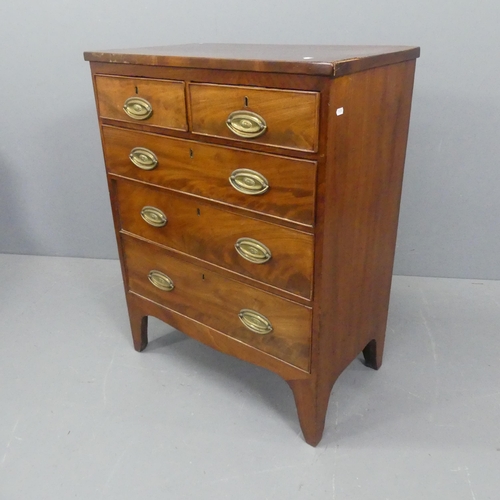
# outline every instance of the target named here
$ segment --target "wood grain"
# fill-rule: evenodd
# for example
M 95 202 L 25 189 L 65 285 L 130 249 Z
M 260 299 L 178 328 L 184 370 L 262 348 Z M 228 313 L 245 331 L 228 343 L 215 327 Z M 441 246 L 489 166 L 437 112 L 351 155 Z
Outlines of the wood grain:
M 129 181 L 121 180 L 117 182 L 117 198 L 122 229 L 129 232 L 187 254 L 223 267 L 229 270 L 275 286 L 306 298 L 310 298 L 312 287 L 313 236 L 287 228 L 227 212 L 199 200 L 146 186 Z M 263 264 L 256 264 L 246 260 L 238 254 L 234 247 L 237 240 L 244 237 L 253 238 L 267 246 L 272 254 L 271 260 Z M 162 210 L 168 219 L 167 225 L 160 228 L 149 225 L 141 218 L 141 211 L 144 206 L 152 206 Z
M 321 440 L 331 390 L 340 373 L 362 352 L 367 366 L 378 369 L 382 361 L 406 145 L 417 48 L 343 47 L 289 48 L 262 48 L 260 61 L 254 48 L 212 46 L 212 56 L 203 55 L 208 47 L 87 54 L 96 84 L 104 74 L 143 80 L 178 80 L 195 89 L 203 89 L 201 96 L 185 95 L 194 105 L 186 111 L 195 124 L 195 111 L 200 108 L 210 134 L 100 117 L 111 198 L 135 349 L 142 350 L 147 346 L 147 315 L 156 316 L 211 347 L 272 370 L 284 378 L 292 389 L 305 441 L 314 446 Z M 283 126 L 280 138 L 266 144 L 250 141 L 235 142 L 224 129 L 227 108 L 215 125 L 209 121 L 230 100 L 220 88 L 235 92 L 231 99 L 249 98 L 249 110 L 262 113 L 251 107 L 259 95 L 277 95 L 283 90 L 315 94 L 316 106 L 314 149 L 299 149 L 284 140 L 287 123 Z M 256 170 L 263 169 L 280 188 L 250 205 L 226 192 L 230 163 L 244 158 Z M 240 302 L 244 297 L 280 328 L 275 340 L 254 337 L 234 316 L 238 308 L 252 308 Z M 158 171 L 140 173 L 125 161 L 132 139 L 140 137 L 153 148 L 160 148 Z M 266 264 L 250 264 L 234 251 L 235 239 L 245 236 L 259 240 L 271 249 L 274 257 Z M 139 215 L 144 204 L 160 207 L 170 219 L 164 228 L 149 227 Z M 159 292 L 146 278 L 152 266 L 174 277 L 176 292 Z M 271 98 L 266 108 L 280 117 L 279 102 Z M 312 219 L 313 226 L 304 226 L 304 231 L 289 228 Z M 293 110 L 300 115 L 300 108 L 291 107 L 287 120 L 293 125 Z M 300 60 L 305 49 L 314 60 Z M 314 171 L 315 191 L 310 188 Z M 313 212 L 304 211 L 314 203 Z M 198 174 L 201 182 L 191 180 Z
M 304 75 L 338 76 L 366 70 L 372 68 L 418 58 L 421 50 L 417 47 L 394 46 L 304 45 L 226 44 L 185 44 L 161 47 L 85 52 L 84 56 L 87 61 L 118 63 L 127 65 L 136 64 L 165 67 L 200 68 L 223 70 L 284 73 Z
M 98 109 L 101 117 L 133 123 L 146 123 L 172 129 L 187 130 L 187 120 L 185 100 L 185 84 L 181 81 L 155 80 L 132 78 L 125 78 L 113 76 L 96 76 L 95 80 L 98 98 Z M 124 102 L 131 97 L 139 97 L 145 99 L 152 105 L 153 111 L 152 115 L 146 120 L 137 121 L 129 117 L 123 110 Z
M 165 67 L 108 63 L 92 62 L 91 66 L 94 79 L 101 75 L 114 75 L 133 78 L 180 80 L 187 82 L 211 82 L 223 85 L 256 86 L 294 90 L 299 89 L 305 91 L 319 92 L 322 97 L 329 85 L 329 79 L 317 76 L 273 73 L 254 73 L 246 71 L 228 71 L 170 67 Z M 99 120 L 101 124 L 164 135 L 217 145 L 235 147 L 234 140 L 221 137 L 207 136 L 179 130 L 171 129 L 150 125 L 146 122 L 126 122 L 103 117 Z M 316 152 L 293 150 L 270 145 L 245 142 L 241 144 L 247 150 L 279 155 L 293 155 L 293 157 L 316 161 L 320 161 L 323 157 Z M 326 102 L 321 96 L 320 114 L 326 113 Z M 325 141 L 320 135 L 319 142 Z
M 188 87 L 192 125 L 192 133 L 213 136 L 218 136 L 242 142 L 250 142 L 308 151 L 316 151 L 318 143 L 319 94 L 314 92 L 295 92 L 276 89 L 266 89 L 250 87 L 198 84 L 191 83 Z M 240 110 L 247 110 L 258 114 L 267 122 L 267 131 L 259 137 L 254 139 L 243 139 L 235 135 L 226 124 L 226 120 L 231 113 Z
M 340 373 L 363 351 L 370 367 L 380 368 L 385 336 L 397 227 L 415 64 L 414 60 L 332 80 L 331 86 L 328 125 L 327 163 L 319 175 L 320 188 L 317 195 L 317 230 L 321 237 L 316 240 L 313 322 L 313 350 L 310 380 L 289 381 L 295 396 L 302 428 L 307 442 L 315 446 L 321 438 L 331 390 Z M 335 110 L 344 107 L 344 114 L 337 116 Z
M 314 200 L 316 169 L 316 163 L 279 156 L 254 153 L 238 149 L 202 144 L 192 141 L 179 140 L 158 135 L 125 130 L 114 127 L 103 126 L 103 145 L 107 169 L 111 173 L 165 187 L 174 190 L 193 194 L 278 218 L 292 221 L 312 227 L 314 222 Z M 270 189 L 264 194 L 255 196 L 241 193 L 231 186 L 229 178 L 233 170 L 242 168 L 250 169 L 261 173 L 269 181 Z M 128 157 L 133 147 L 144 147 L 154 152 L 158 159 L 158 165 L 154 170 L 144 171 L 134 165 Z
M 163 321 L 192 338 L 216 350 L 272 371 L 285 378 L 297 380 L 310 378 L 309 373 L 274 356 L 203 324 L 133 292 L 128 290 L 126 296 L 134 342 L 140 350 L 147 345 L 147 333 L 144 329 L 145 324 L 147 328 L 147 316 L 153 316 Z M 145 344 L 141 343 L 145 338 Z
M 130 290 L 175 311 L 287 362 L 304 370 L 308 370 L 310 360 L 311 309 L 305 307 L 223 277 L 218 274 L 180 260 L 161 247 L 123 235 L 122 240 Z M 239 319 L 238 314 L 244 308 L 255 310 L 268 318 L 273 327 L 273 331 L 265 335 L 260 335 L 247 329 Z M 158 289 L 148 279 L 148 275 L 151 270 L 158 270 L 168 275 L 174 282 L 175 288 L 169 292 Z

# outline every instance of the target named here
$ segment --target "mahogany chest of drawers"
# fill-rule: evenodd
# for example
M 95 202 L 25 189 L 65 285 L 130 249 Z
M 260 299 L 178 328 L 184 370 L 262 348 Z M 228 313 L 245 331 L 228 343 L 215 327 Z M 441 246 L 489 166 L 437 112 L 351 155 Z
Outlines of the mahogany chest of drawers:
M 382 359 L 415 65 L 420 49 L 407 47 L 205 45 L 201 44 L 121 51 L 84 53 L 91 66 L 117 239 L 135 350 L 142 351 L 147 345 L 147 316 L 154 316 L 215 349 L 274 371 L 287 381 L 293 392 L 305 441 L 314 446 L 321 440 L 330 393 L 337 377 L 362 350 L 367 365 L 377 370 Z

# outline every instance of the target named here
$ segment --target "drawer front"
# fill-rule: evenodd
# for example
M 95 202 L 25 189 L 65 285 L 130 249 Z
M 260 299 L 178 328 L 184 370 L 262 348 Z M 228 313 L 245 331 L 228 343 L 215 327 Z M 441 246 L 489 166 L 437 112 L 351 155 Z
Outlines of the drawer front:
M 189 84 L 189 90 L 193 133 L 247 141 L 305 151 L 317 151 L 318 139 L 319 93 L 294 91 L 264 89 L 247 87 L 201 84 Z
M 116 181 L 117 199 L 119 206 L 121 225 L 124 230 L 190 255 L 306 298 L 311 298 L 313 253 L 313 236 L 304 233 L 265 222 L 227 212 L 202 203 L 197 199 L 163 190 L 149 187 L 130 181 Z M 260 263 L 249 261 L 254 258 L 262 258 Z M 270 258 L 266 261 L 266 248 L 270 253 Z M 239 242 L 239 250 L 234 246 Z M 155 210 L 161 211 L 159 216 Z
M 305 370 L 309 370 L 311 328 L 311 313 L 310 309 L 230 279 L 224 278 L 217 274 L 175 258 L 168 252 L 155 245 L 122 235 L 122 241 L 129 289 L 160 304 L 278 358 Z M 169 286 L 170 290 L 159 288 L 166 280 L 156 279 L 157 275 L 150 271 L 157 271 L 170 279 Z M 253 312 L 259 315 L 256 320 Z
M 312 226 L 314 221 L 314 197 L 316 166 L 315 162 L 292 159 L 203 144 L 156 135 L 104 126 L 103 131 L 104 150 L 108 172 L 216 200 L 235 206 Z M 146 157 L 140 158 L 145 153 Z
M 99 113 L 101 117 L 135 123 L 152 125 L 167 128 L 186 131 L 187 125 L 185 99 L 185 83 L 180 81 L 175 81 L 120 77 L 96 76 L 95 80 L 98 100 Z

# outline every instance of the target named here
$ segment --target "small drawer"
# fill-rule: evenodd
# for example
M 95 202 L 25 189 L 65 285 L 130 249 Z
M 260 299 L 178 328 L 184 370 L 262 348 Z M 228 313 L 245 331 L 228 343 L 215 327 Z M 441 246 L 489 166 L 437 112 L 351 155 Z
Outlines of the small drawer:
M 316 163 L 308 161 L 263 154 L 170 138 L 158 135 L 103 126 L 103 143 L 107 169 L 111 173 L 189 193 L 261 213 L 311 226 L 314 221 L 314 202 Z
M 102 117 L 134 123 L 144 124 L 185 131 L 187 130 L 187 123 L 185 101 L 185 84 L 181 81 L 175 81 L 105 76 L 97 75 L 95 81 L 98 101 L 99 115 Z
M 122 242 L 129 289 L 138 294 L 260 350 L 307 371 L 310 365 L 311 321 L 311 313 L 310 309 L 220 275 L 174 257 L 171 253 L 151 243 L 137 240 L 129 236 L 122 235 Z
M 118 180 L 116 184 L 116 196 L 119 207 L 119 215 L 122 229 L 126 231 L 222 267 L 234 272 L 277 287 L 306 298 L 310 298 L 312 291 L 313 235 L 221 210 L 192 197 L 146 186 L 132 181 Z
M 246 141 L 304 151 L 317 151 L 318 144 L 319 92 L 294 91 L 248 87 L 201 84 L 189 84 L 192 129 L 193 133 Z

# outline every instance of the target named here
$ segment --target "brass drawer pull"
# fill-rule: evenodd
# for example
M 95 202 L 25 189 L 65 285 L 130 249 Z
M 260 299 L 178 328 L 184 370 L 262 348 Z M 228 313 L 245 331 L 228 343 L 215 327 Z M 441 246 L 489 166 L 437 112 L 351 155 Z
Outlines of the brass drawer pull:
M 264 119 L 258 114 L 249 111 L 240 110 L 231 113 L 228 117 L 226 123 L 229 129 L 235 134 L 240 137 L 247 138 L 255 138 L 260 136 L 266 132 L 267 125 Z
M 270 322 L 266 317 L 259 313 L 253 310 L 247 309 L 242 309 L 239 313 L 239 317 L 242 322 L 245 326 L 247 328 L 253 332 L 261 335 L 265 335 L 272 332 L 273 328 Z
M 135 120 L 145 120 L 149 118 L 153 113 L 153 109 L 150 103 L 146 100 L 142 98 L 138 97 L 129 97 L 125 102 L 123 108 L 126 114 L 131 118 Z
M 265 245 L 258 241 L 254 239 L 250 238 L 241 238 L 236 241 L 235 248 L 239 255 L 249 261 L 253 263 L 261 264 L 265 263 L 270 260 L 272 256 L 271 252 Z
M 157 270 L 151 270 L 148 275 L 149 281 L 156 287 L 164 291 L 172 291 L 174 288 L 174 284 L 171 278 L 170 278 L 165 274 Z
M 152 226 L 157 227 L 162 227 L 166 225 L 168 220 L 164 213 L 159 209 L 155 207 L 149 206 L 144 206 L 141 211 L 141 216 L 143 220 Z
M 151 170 L 155 168 L 158 164 L 158 160 L 156 156 L 153 152 L 146 148 L 140 147 L 135 147 L 130 151 L 129 157 L 133 164 L 139 168 L 143 170 Z
M 232 173 L 229 179 L 230 184 L 239 192 L 250 195 L 257 195 L 265 193 L 269 188 L 269 184 L 266 178 L 261 174 L 255 171 L 248 169 L 235 169 Z

